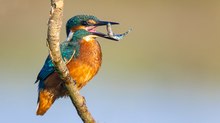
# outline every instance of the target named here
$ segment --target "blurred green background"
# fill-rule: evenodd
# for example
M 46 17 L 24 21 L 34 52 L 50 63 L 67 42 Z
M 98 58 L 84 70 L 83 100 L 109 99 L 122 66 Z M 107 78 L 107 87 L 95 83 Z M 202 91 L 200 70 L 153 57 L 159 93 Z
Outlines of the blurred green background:
M 103 50 L 103 62 L 102 67 L 98 74 L 86 87 L 81 90 L 81 94 L 85 96 L 88 106 L 98 123 L 220 123 L 220 116 L 220 47 L 220 0 L 138 0 L 134 1 L 128 0 L 113 0 L 109 1 L 97 0 L 90 1 L 72 0 L 65 0 L 63 26 L 61 39 L 65 41 L 65 23 L 71 17 L 78 14 L 91 14 L 97 16 L 99 19 L 120 22 L 120 26 L 114 26 L 112 30 L 116 33 L 122 33 L 131 27 L 133 30 L 129 35 L 119 42 L 112 42 L 105 39 L 98 38 Z M 37 96 L 37 84 L 33 84 L 37 75 L 41 68 L 48 53 L 46 42 L 47 23 L 49 14 L 50 5 L 50 1 L 39 1 L 21 0 L 5 1 L 1 0 L 0 15 L 0 39 L 1 43 L 0 48 L 0 80 L 1 84 L 0 89 L 0 122 L 3 123 L 50 123 L 58 123 L 62 122 L 69 123 L 74 123 L 81 122 L 68 98 L 57 100 L 50 110 L 42 118 L 35 115 Z M 105 33 L 105 27 L 99 29 Z

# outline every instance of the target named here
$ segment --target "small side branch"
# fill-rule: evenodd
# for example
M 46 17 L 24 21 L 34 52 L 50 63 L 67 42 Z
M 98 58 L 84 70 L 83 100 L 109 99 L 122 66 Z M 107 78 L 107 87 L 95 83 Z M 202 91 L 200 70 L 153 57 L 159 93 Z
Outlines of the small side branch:
M 95 123 L 95 121 L 93 118 L 86 105 L 84 97 L 82 97 L 79 93 L 78 89 L 76 88 L 74 80 L 71 77 L 65 63 L 64 62 L 61 56 L 60 49 L 60 45 L 59 47 L 60 41 L 60 33 L 62 24 L 63 10 L 64 3 L 63 0 L 51 0 L 51 8 L 50 15 L 48 23 L 47 42 L 50 51 L 50 55 L 53 62 L 56 67 L 56 69 L 59 73 L 62 79 L 64 80 L 65 84 L 66 87 L 69 92 L 69 93 L 71 100 L 75 107 L 77 111 L 79 116 L 80 116 L 84 123 Z

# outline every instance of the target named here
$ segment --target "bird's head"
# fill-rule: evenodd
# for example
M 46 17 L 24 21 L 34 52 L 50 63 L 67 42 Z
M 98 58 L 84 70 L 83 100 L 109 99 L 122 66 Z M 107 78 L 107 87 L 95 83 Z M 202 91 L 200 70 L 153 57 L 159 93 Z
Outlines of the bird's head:
M 93 40 L 97 37 L 101 37 L 109 39 L 115 41 L 119 41 L 115 39 L 110 37 L 107 35 L 103 33 L 97 32 L 91 32 L 87 30 L 83 29 L 78 29 L 80 30 L 76 30 L 72 37 L 72 41 L 75 42 L 79 42 L 77 41 L 83 40 L 88 41 Z
M 66 28 L 67 40 L 70 40 L 71 39 L 73 34 L 76 30 L 83 29 L 89 32 L 96 32 L 96 27 L 99 26 L 103 26 L 108 24 L 109 22 L 111 25 L 120 24 L 116 22 L 104 21 L 99 20 L 97 17 L 90 15 L 78 15 L 76 16 L 75 16 L 69 19 L 66 24 Z

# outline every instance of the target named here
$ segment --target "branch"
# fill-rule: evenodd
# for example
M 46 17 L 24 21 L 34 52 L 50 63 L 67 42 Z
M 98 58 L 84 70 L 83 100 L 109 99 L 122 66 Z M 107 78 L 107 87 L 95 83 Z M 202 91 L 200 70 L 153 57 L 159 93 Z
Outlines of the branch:
M 95 123 L 95 121 L 93 118 L 86 105 L 84 97 L 81 96 L 76 86 L 75 87 L 75 82 L 71 77 L 65 63 L 64 62 L 61 56 L 60 49 L 60 34 L 62 23 L 63 11 L 63 7 L 64 3 L 63 0 L 51 0 L 51 8 L 50 15 L 48 23 L 47 42 L 50 51 L 50 55 L 53 62 L 56 68 L 56 69 L 59 73 L 60 77 L 64 80 L 65 84 L 66 87 L 68 91 L 72 102 L 76 109 L 79 116 L 80 116 L 84 123 Z

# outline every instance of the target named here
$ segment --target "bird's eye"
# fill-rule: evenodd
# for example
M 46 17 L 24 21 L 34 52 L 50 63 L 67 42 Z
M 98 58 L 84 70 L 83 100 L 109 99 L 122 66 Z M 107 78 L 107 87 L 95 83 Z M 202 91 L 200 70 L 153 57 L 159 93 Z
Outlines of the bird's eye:
M 81 24 L 85 26 L 88 25 L 87 21 L 82 21 Z

